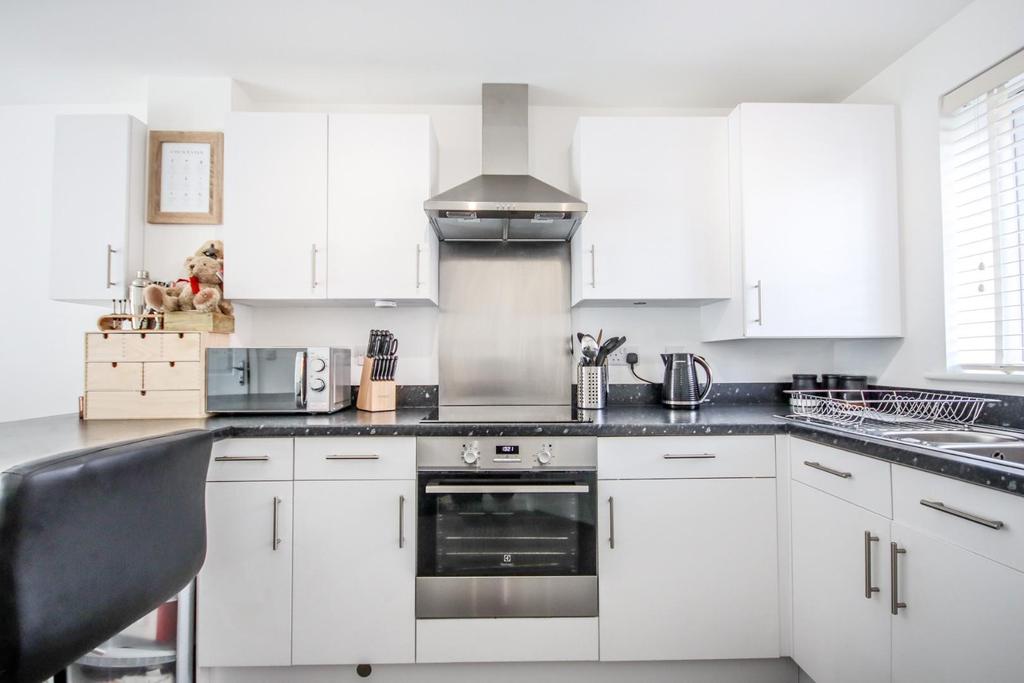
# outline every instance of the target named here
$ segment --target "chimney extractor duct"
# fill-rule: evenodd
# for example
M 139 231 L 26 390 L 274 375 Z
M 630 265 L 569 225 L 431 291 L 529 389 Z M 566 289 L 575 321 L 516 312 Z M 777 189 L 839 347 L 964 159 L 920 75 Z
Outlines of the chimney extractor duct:
M 524 84 L 483 84 L 482 92 L 482 174 L 425 201 L 424 208 L 440 241 L 567 241 L 571 239 L 587 210 L 586 202 L 528 175 L 528 86 Z

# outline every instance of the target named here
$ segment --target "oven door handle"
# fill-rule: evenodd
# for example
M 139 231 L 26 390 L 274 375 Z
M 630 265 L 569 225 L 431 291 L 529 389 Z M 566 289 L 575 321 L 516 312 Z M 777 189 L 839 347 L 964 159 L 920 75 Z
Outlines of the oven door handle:
M 556 494 L 577 493 L 590 493 L 590 488 L 588 484 L 512 485 L 469 485 L 447 484 L 428 484 L 425 488 L 425 494 L 453 494 L 530 493 Z

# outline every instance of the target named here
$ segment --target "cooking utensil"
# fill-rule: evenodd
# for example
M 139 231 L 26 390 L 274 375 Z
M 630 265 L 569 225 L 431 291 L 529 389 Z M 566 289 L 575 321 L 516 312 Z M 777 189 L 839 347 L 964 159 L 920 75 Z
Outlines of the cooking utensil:
M 622 346 L 625 342 L 627 338 L 623 337 L 611 337 L 602 344 L 595 360 L 595 365 L 599 366 L 603 366 L 607 363 L 607 358 L 616 350 Z
M 599 345 L 594 337 L 588 334 L 582 334 L 580 340 L 582 348 L 582 354 L 587 362 L 583 365 L 593 365 L 598 353 L 600 345 Z
M 707 398 L 713 385 L 712 371 L 708 363 L 703 357 L 690 353 L 660 354 L 665 364 L 665 371 L 662 392 L 662 403 L 671 408 L 697 409 Z M 706 383 L 702 390 L 698 382 L 696 368 L 699 364 L 704 370 L 706 375 Z

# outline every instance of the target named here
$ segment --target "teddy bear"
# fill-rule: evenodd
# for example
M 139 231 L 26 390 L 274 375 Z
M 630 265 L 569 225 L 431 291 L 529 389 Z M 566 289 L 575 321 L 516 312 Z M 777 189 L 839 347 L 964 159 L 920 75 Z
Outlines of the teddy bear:
M 212 240 L 207 242 L 192 256 L 185 259 L 186 279 L 180 279 L 173 286 L 149 285 L 145 291 L 145 298 L 148 305 L 157 310 L 165 312 L 183 310 L 196 310 L 201 312 L 218 311 L 226 315 L 233 314 L 233 307 L 231 303 L 223 299 L 221 274 L 224 260 L 207 255 L 214 254 L 223 257 L 223 244 L 218 240 Z
M 208 240 L 193 254 L 196 256 L 205 256 L 223 261 L 224 257 L 224 253 L 223 242 L 220 240 Z

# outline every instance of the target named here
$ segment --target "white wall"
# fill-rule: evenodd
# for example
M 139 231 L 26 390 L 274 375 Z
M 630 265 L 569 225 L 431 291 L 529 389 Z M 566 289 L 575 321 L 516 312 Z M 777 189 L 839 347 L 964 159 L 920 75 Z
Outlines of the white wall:
M 55 115 L 78 113 L 129 113 L 145 120 L 145 105 L 140 103 L 97 106 L 0 106 L 0 227 L 6 247 L 4 263 L 6 326 L 0 341 L 0 420 L 12 420 L 77 411 L 77 400 L 83 381 L 83 332 L 95 328 L 95 322 L 104 309 L 84 305 L 50 301 L 48 296 L 54 124 Z
M 900 166 L 905 334 L 904 340 L 839 342 L 836 346 L 836 367 L 846 369 L 859 369 L 879 377 L 881 383 L 1024 395 L 1024 384 L 952 381 L 946 378 L 930 379 L 926 375 L 945 373 L 942 235 L 939 157 L 939 97 L 1024 46 L 1024 3 L 1020 0 L 977 0 L 850 96 L 849 102 L 881 102 L 899 105 Z

